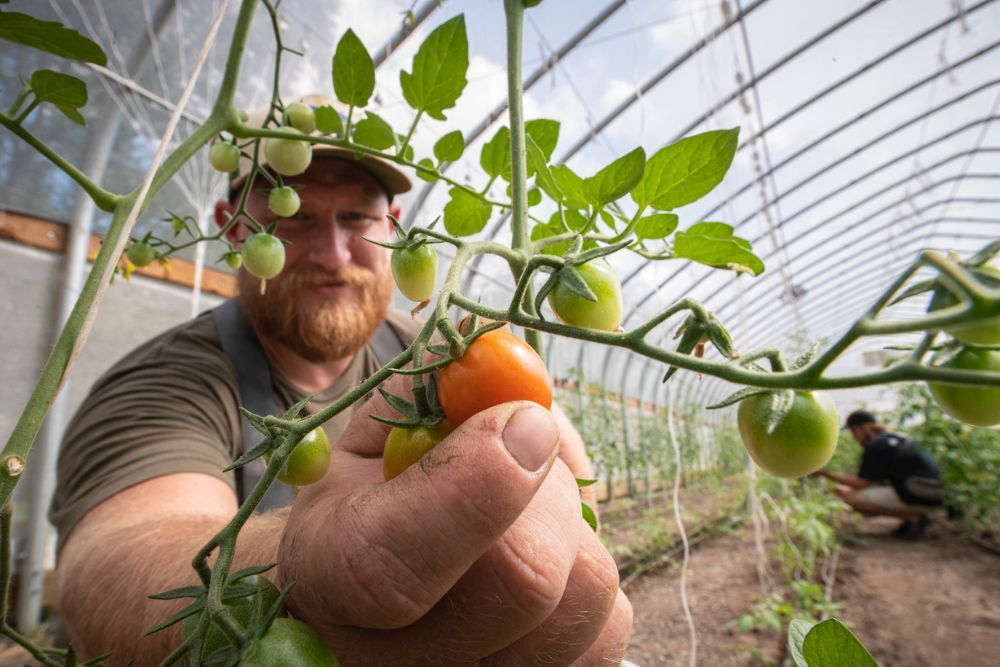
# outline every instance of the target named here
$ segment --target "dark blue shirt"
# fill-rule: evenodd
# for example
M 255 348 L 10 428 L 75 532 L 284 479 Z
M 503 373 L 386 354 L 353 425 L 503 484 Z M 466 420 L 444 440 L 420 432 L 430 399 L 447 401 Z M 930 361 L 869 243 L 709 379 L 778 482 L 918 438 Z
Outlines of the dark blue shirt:
M 864 479 L 879 483 L 888 481 L 893 487 L 902 500 L 908 503 L 926 504 L 928 500 L 917 497 L 907 488 L 906 479 L 913 477 L 922 477 L 936 480 L 940 478 L 940 472 L 936 463 L 929 453 L 909 439 L 897 434 L 886 433 L 878 436 L 866 443 L 858 476 Z

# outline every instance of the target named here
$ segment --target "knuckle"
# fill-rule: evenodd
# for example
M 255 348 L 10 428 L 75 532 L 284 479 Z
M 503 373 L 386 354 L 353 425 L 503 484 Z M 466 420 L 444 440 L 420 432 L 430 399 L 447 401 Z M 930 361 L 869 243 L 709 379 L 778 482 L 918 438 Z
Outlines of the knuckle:
M 505 587 L 509 598 L 513 604 L 529 615 L 544 617 L 554 610 L 562 597 L 566 584 L 566 573 L 560 562 L 562 556 L 538 543 L 531 543 L 506 533 L 497 543 L 493 551 L 493 564 L 497 578 Z

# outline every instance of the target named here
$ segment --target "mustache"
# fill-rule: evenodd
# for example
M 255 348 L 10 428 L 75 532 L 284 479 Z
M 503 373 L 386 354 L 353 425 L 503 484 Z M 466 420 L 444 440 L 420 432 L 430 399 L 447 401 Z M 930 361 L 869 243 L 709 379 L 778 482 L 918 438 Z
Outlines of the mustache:
M 377 280 L 374 272 L 366 268 L 355 266 L 346 266 L 333 271 L 313 268 L 301 268 L 290 271 L 286 269 L 281 278 L 284 287 L 313 287 L 340 283 L 353 286 L 364 287 L 371 285 Z

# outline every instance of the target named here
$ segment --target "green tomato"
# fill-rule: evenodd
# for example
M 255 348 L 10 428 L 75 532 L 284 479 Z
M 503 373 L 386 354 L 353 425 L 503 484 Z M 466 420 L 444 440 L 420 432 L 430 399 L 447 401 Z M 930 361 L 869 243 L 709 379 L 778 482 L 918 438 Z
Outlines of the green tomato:
M 1000 345 L 1000 316 L 986 318 L 976 322 L 948 327 L 945 331 L 961 342 L 971 345 L 988 346 Z M 1000 288 L 1000 269 L 994 265 L 985 265 L 970 270 L 981 283 L 994 288 Z M 958 302 L 951 292 L 943 288 L 938 288 L 928 307 L 928 313 L 933 311 L 953 305 Z
M 327 435 L 322 427 L 317 427 L 304 436 L 293 450 L 279 474 L 278 479 L 287 484 L 297 486 L 309 485 L 322 479 L 329 467 L 331 453 L 331 449 Z M 270 457 L 266 456 L 264 461 L 269 462 Z
M 309 166 L 312 156 L 312 147 L 308 142 L 287 138 L 270 138 L 266 140 L 264 149 L 266 161 L 275 172 L 284 176 L 294 176 L 303 173 Z M 298 129 L 286 128 L 289 133 L 298 133 Z
M 239 664 L 245 667 L 339 667 L 339 662 L 330 648 L 316 632 L 303 622 L 285 618 L 277 618 L 265 634 L 254 642 L 242 657 Z
M 766 471 L 776 476 L 792 478 L 806 475 L 823 467 L 832 457 L 838 440 L 839 418 L 835 405 L 827 393 L 819 391 L 810 392 L 796 391 L 792 409 L 770 435 L 767 430 L 770 405 L 763 394 L 748 397 L 741 402 L 738 409 L 738 427 L 744 445 L 755 462 Z
M 144 242 L 133 242 L 128 249 L 127 254 L 129 261 L 137 267 L 144 267 L 153 262 L 156 258 L 156 251 L 152 246 Z
M 316 121 L 315 114 L 312 108 L 300 102 L 296 102 L 287 106 L 284 113 L 285 123 L 306 134 L 310 133 L 316 129 Z
M 622 315 L 622 299 L 621 284 L 614 270 L 603 257 L 575 267 L 580 276 L 598 299 L 594 303 L 574 293 L 560 280 L 548 296 L 548 302 L 560 320 L 569 325 L 584 328 L 611 331 L 617 330 L 621 323 Z
M 239 165 L 240 153 L 239 149 L 233 144 L 228 142 L 220 142 L 213 145 L 209 151 L 209 161 L 213 168 L 218 171 L 226 173 L 236 171 Z
M 455 428 L 445 419 L 435 427 L 429 427 L 419 426 L 410 428 L 402 427 L 393 427 L 387 437 L 383 453 L 383 467 L 384 477 L 386 481 L 394 478 L 420 459 L 450 433 Z
M 241 267 L 243 263 L 243 259 L 241 253 L 234 251 L 226 253 L 225 260 L 228 266 L 233 270 L 237 270 Z
M 418 246 L 394 249 L 391 256 L 391 270 L 396 283 L 402 294 L 411 300 L 421 302 L 429 300 L 434 291 L 437 272 L 437 252 L 430 243 L 423 243 Z
M 964 386 L 941 383 L 928 383 L 928 387 L 933 397 L 942 410 L 957 420 L 976 426 L 991 426 L 1000 424 L 1000 386 Z M 955 369 L 1000 372 L 1000 351 L 968 346 L 953 354 L 941 352 L 932 359 L 932 365 Z
M 273 235 L 266 232 L 258 232 L 245 239 L 241 254 L 247 271 L 254 276 L 266 280 L 274 277 L 280 273 L 284 265 L 285 259 L 285 251 L 282 242 Z
M 269 194 L 268 204 L 271 211 L 280 217 L 287 218 L 296 214 L 300 208 L 301 202 L 300 198 L 296 191 L 292 187 L 286 186 L 282 186 L 272 189 Z
M 267 579 L 260 575 L 252 575 L 241 579 L 232 586 L 238 590 L 229 589 L 224 593 L 223 602 L 237 622 L 245 629 L 260 623 L 280 596 L 278 589 Z M 206 644 L 204 655 L 208 655 L 231 644 L 219 626 L 212 625 L 205 640 Z M 182 623 L 182 636 L 185 640 L 194 633 L 200 618 L 200 613 L 184 619 Z M 256 606 L 257 613 L 253 614 Z M 284 614 L 284 608 L 280 614 Z

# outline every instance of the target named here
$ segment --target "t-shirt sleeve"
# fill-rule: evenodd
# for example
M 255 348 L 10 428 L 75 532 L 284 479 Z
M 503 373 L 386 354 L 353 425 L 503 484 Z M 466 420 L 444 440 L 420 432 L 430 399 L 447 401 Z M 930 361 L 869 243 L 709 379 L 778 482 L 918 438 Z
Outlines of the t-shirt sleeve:
M 875 482 L 881 482 L 888 479 L 893 456 L 893 451 L 890 445 L 880 440 L 871 443 L 865 447 L 858 476 L 864 479 Z
M 60 548 L 81 518 L 97 505 L 120 491 L 147 480 L 172 473 L 195 472 L 216 476 L 235 488 L 234 475 L 222 471 L 235 458 L 234 445 L 240 436 L 237 407 L 238 401 L 233 369 L 224 356 L 189 342 L 175 340 L 137 350 L 118 363 L 94 385 L 66 430 L 58 464 L 58 482 L 49 517 L 58 530 Z

